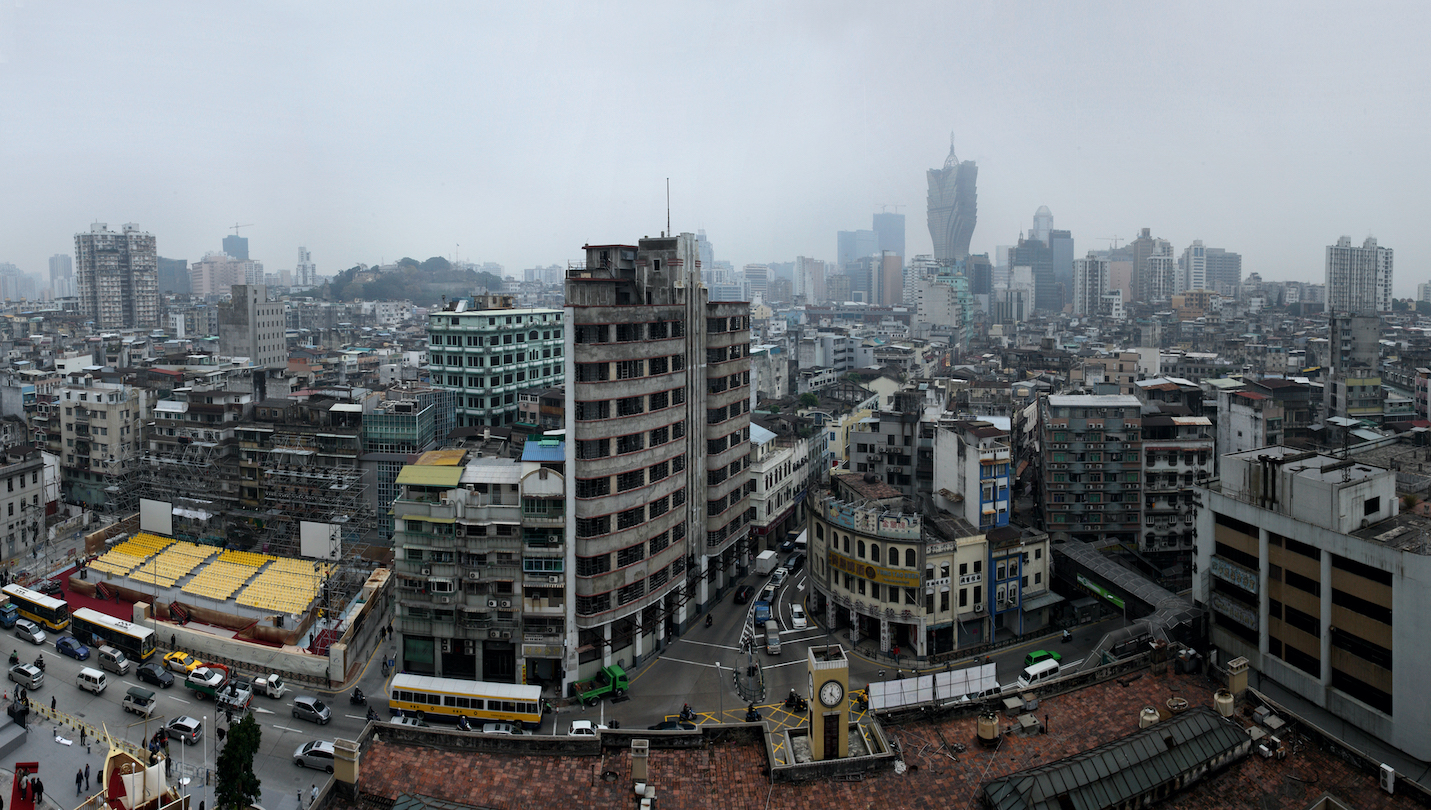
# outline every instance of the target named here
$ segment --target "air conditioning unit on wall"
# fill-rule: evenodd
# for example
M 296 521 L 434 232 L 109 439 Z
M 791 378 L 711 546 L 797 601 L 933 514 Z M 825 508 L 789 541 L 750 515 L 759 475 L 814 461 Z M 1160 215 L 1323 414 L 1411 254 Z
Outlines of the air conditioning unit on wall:
M 982 613 L 984 609 L 984 605 L 981 603 L 979 604 L 975 604 L 973 609 L 975 613 Z

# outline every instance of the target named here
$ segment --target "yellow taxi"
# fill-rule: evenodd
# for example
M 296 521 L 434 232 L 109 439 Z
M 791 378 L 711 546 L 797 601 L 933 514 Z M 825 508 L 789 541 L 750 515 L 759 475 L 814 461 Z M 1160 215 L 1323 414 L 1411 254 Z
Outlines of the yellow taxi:
M 184 674 L 188 674 L 198 667 L 202 666 L 202 662 L 187 653 L 180 651 L 174 651 L 164 656 L 164 660 L 166 667 L 175 672 Z

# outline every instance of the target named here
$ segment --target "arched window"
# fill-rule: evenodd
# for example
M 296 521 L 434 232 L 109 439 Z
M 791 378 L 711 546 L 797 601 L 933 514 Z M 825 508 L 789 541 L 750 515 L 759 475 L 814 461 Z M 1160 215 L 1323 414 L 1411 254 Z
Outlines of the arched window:
M 865 543 L 862 539 L 857 542 L 857 556 L 861 559 L 865 559 Z
M 915 549 L 906 549 L 905 556 L 905 566 L 912 568 L 916 566 L 917 557 Z
M 850 546 L 850 538 L 848 534 L 844 535 L 843 550 L 844 554 L 849 554 L 851 549 Z
M 899 550 L 895 547 L 892 546 L 888 548 L 888 553 L 889 565 L 898 567 L 899 563 Z
M 823 525 L 817 523 L 816 528 L 816 534 L 817 540 L 823 540 L 824 536 Z
M 883 559 L 881 547 L 871 542 L 871 552 L 870 559 L 877 564 L 881 563 Z

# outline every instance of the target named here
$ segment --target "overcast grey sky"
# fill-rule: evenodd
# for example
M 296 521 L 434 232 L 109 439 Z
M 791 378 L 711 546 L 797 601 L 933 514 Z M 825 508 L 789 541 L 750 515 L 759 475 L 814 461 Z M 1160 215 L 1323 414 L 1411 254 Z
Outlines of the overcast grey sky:
M 1431 279 L 1422 206 L 1431 172 L 1425 145 L 1431 116 L 1428 5 L 1285 3 L 571 3 L 66 3 L 0 1 L 0 258 L 37 274 L 92 221 L 136 222 L 157 236 L 161 255 L 197 260 L 238 223 L 269 270 L 292 268 L 299 244 L 308 246 L 322 274 L 405 254 L 501 262 L 509 271 L 579 258 L 582 243 L 632 241 L 665 228 L 665 177 L 671 177 L 672 226 L 678 231 L 705 228 L 720 258 L 736 264 L 834 256 L 836 230 L 866 228 L 879 204 L 904 205 L 910 254 L 931 252 L 925 216 L 925 169 L 942 166 L 954 130 L 960 157 L 980 163 L 975 252 L 1014 242 L 1039 205 L 1048 205 L 1081 254 L 1148 226 L 1180 250 L 1194 238 L 1244 254 L 1244 270 L 1271 279 L 1322 280 L 1325 247 L 1344 234 L 1395 248 L 1398 296 Z

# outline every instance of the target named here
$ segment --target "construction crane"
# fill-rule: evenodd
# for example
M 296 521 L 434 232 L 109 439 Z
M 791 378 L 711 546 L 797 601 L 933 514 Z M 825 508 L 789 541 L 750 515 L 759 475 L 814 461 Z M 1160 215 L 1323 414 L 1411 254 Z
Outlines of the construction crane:
M 230 227 L 235 231 L 235 235 L 238 236 L 238 230 L 243 227 L 252 227 L 254 224 L 240 224 L 236 223 L 236 224 Z
M 1103 237 L 1098 239 L 1111 242 L 1110 246 L 1112 250 L 1117 250 L 1119 246 L 1118 242 L 1124 241 L 1121 237 L 1114 236 L 1110 237 Z
M 898 208 L 907 207 L 905 204 L 875 204 L 882 209 L 881 213 L 888 213 L 887 209 L 891 208 L 895 209 L 894 213 L 899 214 Z

